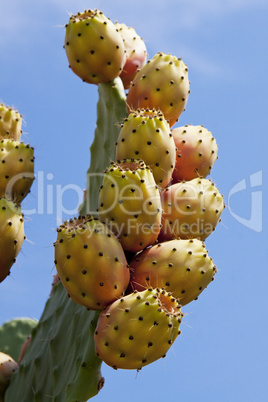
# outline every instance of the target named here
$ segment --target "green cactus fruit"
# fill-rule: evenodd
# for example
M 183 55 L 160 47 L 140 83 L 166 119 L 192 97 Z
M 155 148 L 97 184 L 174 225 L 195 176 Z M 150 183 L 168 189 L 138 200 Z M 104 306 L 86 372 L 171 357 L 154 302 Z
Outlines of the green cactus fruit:
M 185 108 L 188 99 L 189 91 L 188 69 L 182 60 L 169 54 L 161 53 L 157 53 L 152 59 L 147 61 L 146 65 L 139 70 L 135 76 L 129 89 L 126 101 L 128 106 L 128 112 L 141 108 L 157 109 L 161 110 L 167 120 L 168 120 L 171 128 L 174 125 Z
M 222 196 L 216 186 L 209 179 L 196 178 L 189 181 L 176 183 L 165 189 L 161 194 L 161 199 L 163 211 L 162 218 L 162 226 L 160 236 L 161 241 L 177 238 L 185 239 L 190 238 L 197 238 L 204 240 L 215 230 L 225 206 Z
M 119 76 L 125 63 L 126 57 L 124 45 L 122 37 L 118 32 L 114 24 L 100 11 L 96 9 L 94 10 L 86 10 L 70 17 L 69 22 L 66 26 L 65 42 L 64 46 L 71 70 L 84 81 L 88 83 L 96 84 L 108 82 Z
M 162 188 L 166 187 L 170 183 L 175 165 L 176 155 L 176 149 L 169 125 L 160 111 L 144 109 L 138 110 L 130 114 L 125 120 L 122 126 L 116 146 L 116 158 L 119 160 L 130 158 L 140 158 L 150 167 L 157 185 Z
M 129 283 L 130 275 L 126 259 L 121 245 L 116 237 L 107 226 L 96 218 L 88 217 L 79 217 L 63 224 L 57 229 L 58 235 L 55 244 L 55 263 L 58 274 L 69 296 L 76 302 L 92 310 L 100 310 L 123 295 Z
M 4 402 L 4 395 L 5 391 L 9 384 L 12 376 L 14 372 L 18 370 L 18 363 L 10 356 L 4 353 L 0 352 L 0 402 Z
M 21 131 L 22 121 L 22 116 L 14 108 L 7 106 L 2 103 L 0 105 L 0 139 L 9 138 L 7 139 L 12 139 L 16 141 L 19 141 L 21 136 L 22 130 Z
M 25 317 L 20 318 L 16 318 L 10 321 L 5 322 L 0 328 L 0 351 L 7 354 L 11 356 L 14 360 L 19 361 L 19 357 L 21 353 L 22 346 L 27 338 L 31 332 L 36 326 L 38 322 L 31 318 Z
M 98 211 L 100 219 L 105 222 L 118 237 L 124 249 L 135 253 L 152 244 L 156 241 L 161 227 L 161 206 L 160 193 L 157 187 L 152 173 L 149 167 L 141 160 L 134 160 L 127 159 L 111 165 L 105 172 L 99 195 L 99 206 Z
M 201 125 L 186 125 L 182 127 L 177 127 L 171 130 L 177 149 L 176 158 L 176 164 L 173 173 L 173 183 L 175 183 L 184 180 L 191 180 L 197 177 L 201 177 L 205 178 L 210 172 L 212 167 L 217 159 L 218 146 L 215 139 L 210 131 Z
M 120 75 L 125 89 L 128 89 L 132 80 L 133 80 L 138 69 L 139 69 L 145 65 L 147 58 L 147 51 L 146 46 L 143 40 L 136 32 L 134 28 L 126 26 L 124 23 L 120 23 L 116 22 L 115 26 L 117 29 L 123 40 L 126 52 L 126 60 L 122 71 Z
M 94 337 L 96 354 L 107 364 L 115 369 L 139 369 L 165 356 L 167 352 L 178 336 L 182 315 L 179 302 L 169 293 L 162 289 L 148 289 L 141 292 L 135 292 L 124 297 L 118 300 L 109 306 L 100 314 L 97 324 Z
M 181 239 L 176 239 L 157 244 L 145 250 L 135 256 L 130 263 L 131 275 L 130 288 L 140 291 L 145 288 L 158 286 L 164 288 L 171 293 L 175 298 L 179 299 L 180 304 L 183 306 L 196 299 L 214 278 L 216 271 L 216 267 L 209 256 L 204 244 L 200 240 L 196 239 L 185 240 Z
M 12 202 L 7 200 L 4 198 L 0 198 L 0 257 L 0 283 L 4 280 L 9 273 L 12 265 L 13 265 L 25 239 L 24 231 L 24 227 L 23 216 L 20 207 Z
M 32 147 L 21 142 L 6 139 L 0 140 L 0 197 L 4 197 L 19 204 L 24 199 L 29 192 L 34 179 L 34 151 Z

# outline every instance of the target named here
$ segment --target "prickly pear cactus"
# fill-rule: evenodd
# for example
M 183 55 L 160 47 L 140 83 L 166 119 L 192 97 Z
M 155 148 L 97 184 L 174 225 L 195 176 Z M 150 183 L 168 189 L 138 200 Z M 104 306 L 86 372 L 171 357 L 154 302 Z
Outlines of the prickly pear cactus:
M 23 402 L 36 401 L 44 402 L 48 401 L 83 402 L 96 395 L 103 384 L 103 380 L 100 370 L 102 361 L 95 355 L 94 336 L 95 327 L 100 311 L 89 311 L 67 297 L 66 292 L 60 282 L 53 290 L 52 294 L 47 302 L 43 313 L 37 326 L 33 331 L 31 341 L 18 371 L 12 378 L 11 383 L 6 392 L 5 402 L 19 401 Z M 119 125 L 126 116 L 125 96 L 121 79 L 115 79 L 112 83 L 99 85 L 99 94 L 97 127 L 95 133 L 95 139 L 91 148 L 91 164 L 88 174 L 88 184 L 86 196 L 80 212 L 85 215 L 98 205 L 98 189 L 102 179 L 102 172 L 109 163 L 110 159 L 115 157 L 110 153 L 114 152 L 114 145 L 119 133 Z
M 33 329 L 37 326 L 37 321 L 31 318 L 25 318 L 16 318 L 10 321 L 5 322 L 0 328 L 0 351 L 9 355 L 16 361 L 18 361 L 20 354 L 22 345 L 30 334 Z

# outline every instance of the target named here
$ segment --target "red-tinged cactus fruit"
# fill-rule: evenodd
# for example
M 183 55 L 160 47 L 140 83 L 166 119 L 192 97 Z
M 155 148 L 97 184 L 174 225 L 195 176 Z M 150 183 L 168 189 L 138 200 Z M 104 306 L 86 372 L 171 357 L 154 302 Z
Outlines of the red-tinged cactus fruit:
M 17 112 L 14 108 L 4 105 L 6 104 L 1 103 L 0 106 L 0 139 L 2 139 L 6 138 L 16 140 L 14 141 L 19 141 L 21 136 L 22 130 L 21 131 L 22 121 L 22 117 L 18 111 Z
M 25 355 L 27 349 L 30 343 L 31 339 L 31 334 L 30 334 L 22 345 L 18 361 L 18 362 L 20 365 Z
M 102 309 L 123 295 L 129 283 L 130 274 L 126 259 L 121 245 L 116 237 L 106 225 L 97 219 L 90 216 L 73 218 L 60 226 L 57 230 L 57 239 L 54 244 L 55 250 L 55 263 L 58 275 L 69 296 L 76 302 L 92 310 L 98 310 Z
M 146 46 L 143 40 L 136 32 L 134 28 L 126 26 L 124 23 L 120 23 L 116 22 L 115 25 L 124 42 L 126 53 L 126 61 L 121 72 L 120 77 L 122 80 L 125 89 L 128 89 L 132 80 L 134 79 L 135 75 L 140 68 L 143 67 L 147 60 L 147 51 Z
M 176 147 L 168 123 L 160 111 L 145 109 L 138 110 L 129 114 L 122 125 L 116 147 L 116 158 L 119 160 L 130 158 L 140 158 L 150 167 L 157 185 L 162 188 L 166 187 L 170 183 L 175 165 L 176 155 Z
M 161 226 L 161 206 L 160 193 L 150 169 L 143 161 L 127 159 L 113 163 L 105 172 L 99 195 L 99 206 L 98 211 L 100 219 L 107 224 L 120 240 L 125 251 L 137 252 L 154 243 L 157 239 Z
M 12 202 L 7 200 L 4 198 L 0 198 L 0 265 L 0 283 L 9 275 L 10 269 L 16 260 L 18 254 L 21 249 L 23 242 L 25 238 L 24 231 L 24 227 L 23 216 L 20 207 Z
M 179 300 L 180 304 L 184 306 L 197 298 L 213 279 L 216 272 L 216 267 L 209 256 L 204 244 L 200 240 L 196 239 L 185 240 L 181 239 L 177 239 L 166 242 L 159 243 L 143 251 L 135 256 L 130 263 L 131 275 L 130 288 L 140 291 L 146 288 L 159 286 L 164 288 Z
M 96 9 L 94 10 L 88 10 L 71 16 L 67 25 L 66 24 L 65 44 L 64 46 L 70 67 L 74 73 L 80 77 L 84 81 L 88 83 L 97 84 L 110 81 L 119 76 L 125 63 L 126 57 L 124 45 L 122 37 L 118 32 L 114 24 L 100 11 Z
M 34 179 L 34 149 L 27 144 L 9 139 L 4 139 L 0 141 L 0 197 L 4 197 L 19 204 L 24 199 L 29 192 Z
M 19 366 L 17 362 L 10 356 L 2 352 L 0 352 L 0 400 L 3 401 L 6 388 L 7 388 L 10 382 L 12 375 L 18 370 Z
M 169 54 L 161 53 L 157 53 L 154 57 L 145 64 L 136 74 L 129 89 L 126 101 L 128 108 L 128 112 L 141 108 L 157 109 L 161 110 L 171 127 L 176 123 L 185 108 L 190 90 L 189 91 L 188 69 L 182 60 Z
M 201 125 L 186 125 L 182 127 L 177 127 L 171 130 L 177 150 L 176 157 L 176 164 L 173 173 L 173 183 L 174 183 L 184 180 L 191 180 L 197 177 L 201 177 L 205 178 L 210 172 L 217 158 L 218 146 L 215 139 L 210 131 Z
M 185 239 L 192 238 L 197 238 L 204 240 L 215 230 L 225 206 L 223 198 L 218 189 L 209 179 L 196 178 L 190 181 L 175 183 L 164 190 L 161 194 L 161 201 L 163 210 L 162 217 L 162 225 L 161 232 L 159 237 L 162 241 L 177 238 Z
M 180 310 L 180 303 L 171 294 L 162 289 L 148 289 L 141 292 L 135 292 L 124 297 L 116 301 L 103 311 L 99 317 L 96 328 L 94 337 L 96 354 L 107 364 L 115 369 L 134 369 L 138 370 L 162 357 L 164 357 L 177 337 L 180 333 L 179 328 L 181 321 L 183 315 Z

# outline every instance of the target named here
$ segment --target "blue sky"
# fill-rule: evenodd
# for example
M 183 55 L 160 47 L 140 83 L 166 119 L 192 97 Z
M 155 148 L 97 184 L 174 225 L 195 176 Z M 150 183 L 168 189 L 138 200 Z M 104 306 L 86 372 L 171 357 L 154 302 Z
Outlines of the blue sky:
M 150 58 L 160 51 L 181 57 L 188 66 L 191 89 L 188 103 L 178 125 L 191 124 L 202 124 L 213 133 L 219 146 L 219 158 L 213 168 L 211 177 L 224 196 L 227 205 L 216 231 L 207 239 L 206 244 L 218 270 L 215 281 L 201 295 L 199 300 L 184 307 L 185 315 L 181 334 L 166 358 L 145 368 L 138 374 L 134 371 L 115 371 L 103 364 L 102 373 L 106 380 L 104 388 L 95 399 L 104 402 L 111 400 L 131 402 L 175 398 L 184 402 L 199 402 L 266 401 L 268 389 L 267 380 L 268 360 L 267 287 L 268 283 L 267 250 L 267 141 L 267 123 L 268 5 L 266 0 L 190 0 L 142 1 L 128 2 L 121 0 L 88 2 L 84 0 L 11 0 L 0 3 L 0 52 L 1 56 L 0 101 L 17 108 L 24 118 L 22 141 L 30 143 L 35 149 L 36 163 L 36 179 L 31 192 L 23 203 L 27 239 L 9 277 L 0 286 L 0 324 L 15 317 L 26 316 L 39 319 L 50 290 L 52 277 L 55 272 L 52 242 L 57 238 L 55 231 L 60 219 L 68 219 L 75 215 L 86 183 L 86 171 L 90 163 L 89 147 L 93 139 L 96 117 L 97 87 L 83 83 L 70 71 L 63 47 L 64 26 L 68 21 L 68 12 L 73 13 L 89 8 L 99 8 L 110 18 L 134 27 L 145 41 Z

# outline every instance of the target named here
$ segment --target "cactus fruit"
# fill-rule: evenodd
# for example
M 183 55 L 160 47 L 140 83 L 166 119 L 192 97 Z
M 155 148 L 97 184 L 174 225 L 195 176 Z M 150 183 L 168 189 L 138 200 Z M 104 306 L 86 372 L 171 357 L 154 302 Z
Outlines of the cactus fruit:
M 12 265 L 13 265 L 25 239 L 24 232 L 24 227 L 23 216 L 20 207 L 12 202 L 7 200 L 4 198 L 0 198 L 0 257 L 0 283 L 4 280 L 9 273 Z
M 65 42 L 64 46 L 71 70 L 84 81 L 88 83 L 96 84 L 108 82 L 119 76 L 125 63 L 126 57 L 124 45 L 122 37 L 118 32 L 114 24 L 100 11 L 96 9 L 94 10 L 86 10 L 70 17 L 69 22 L 66 26 Z
M 4 395 L 5 391 L 9 384 L 12 376 L 14 373 L 18 368 L 19 367 L 16 361 L 10 356 L 4 353 L 0 352 L 0 401 L 4 401 Z
M 105 173 L 99 195 L 99 206 L 98 211 L 100 219 L 105 222 L 118 237 L 124 249 L 128 251 L 136 252 L 141 250 L 147 246 L 153 244 L 157 239 L 161 225 L 161 205 L 160 194 L 155 182 L 153 175 L 149 167 L 141 160 L 132 160 L 128 159 L 117 163 L 112 163 Z
M 123 295 L 129 283 L 130 274 L 124 252 L 118 240 L 108 227 L 97 219 L 98 218 L 86 217 L 79 217 L 66 222 L 57 229 L 57 240 L 54 244 L 55 248 L 55 263 L 58 274 L 69 296 L 76 302 L 92 310 L 98 310 L 102 309 L 115 300 Z
M 217 155 L 218 147 L 215 139 L 209 130 L 200 125 L 195 126 L 191 125 L 186 125 L 182 127 L 177 127 L 171 130 L 177 149 L 175 170 L 173 172 L 173 183 L 184 180 L 191 180 L 197 177 L 201 177 L 205 178 L 210 172 L 211 169 L 218 157 Z
M 4 197 L 19 204 L 24 199 L 29 192 L 34 179 L 34 157 L 33 155 L 34 151 L 32 147 L 21 142 L 7 139 L 4 139 L 0 141 L 0 197 Z
M 176 156 L 176 150 L 174 141 L 170 129 L 169 125 L 160 111 L 144 109 L 138 109 L 127 117 L 122 125 L 118 140 L 116 146 L 116 159 L 119 160 L 130 158 L 140 158 L 151 168 L 156 184 L 160 187 L 164 188 L 170 183 L 175 164 Z
M 172 55 L 159 52 L 140 69 L 135 76 L 129 89 L 126 101 L 128 106 L 128 111 L 130 112 L 139 108 L 160 109 L 168 121 L 171 127 L 174 125 L 185 108 L 188 99 L 189 91 L 188 69 L 182 60 Z
M 107 364 L 115 369 L 139 369 L 157 360 L 165 355 L 177 337 L 180 332 L 179 328 L 181 321 L 182 315 L 179 302 L 169 293 L 162 289 L 148 289 L 141 292 L 135 292 L 124 297 L 118 300 L 109 306 L 100 314 L 97 324 L 94 337 L 96 354 Z
M 162 287 L 172 294 L 175 298 L 179 299 L 180 304 L 184 306 L 197 298 L 213 279 L 216 272 L 216 268 L 212 260 L 209 256 L 204 244 L 198 239 L 185 240 L 179 239 L 175 239 L 155 245 L 143 251 L 135 256 L 130 263 L 131 275 L 130 288 L 140 291 L 149 287 Z
M 176 183 L 170 186 L 161 193 L 161 201 L 163 210 L 162 217 L 162 226 L 160 236 L 161 241 L 177 238 L 185 239 L 190 238 L 197 238 L 204 240 L 215 230 L 216 226 L 220 220 L 221 215 L 225 206 L 222 196 L 216 186 L 208 179 L 196 178 L 189 181 Z
M 138 35 L 133 27 L 129 27 L 122 23 L 115 22 L 115 26 L 122 38 L 124 43 L 126 54 L 126 60 L 120 75 L 125 89 L 128 89 L 132 80 L 133 80 L 138 69 L 139 69 L 145 65 L 147 58 L 147 50 L 144 42 L 142 38 Z
M 0 106 L 0 139 L 9 138 L 7 139 L 12 139 L 16 141 L 19 141 L 21 136 L 22 131 L 21 129 L 22 121 L 22 117 L 19 113 L 19 112 L 12 108 L 1 103 Z

